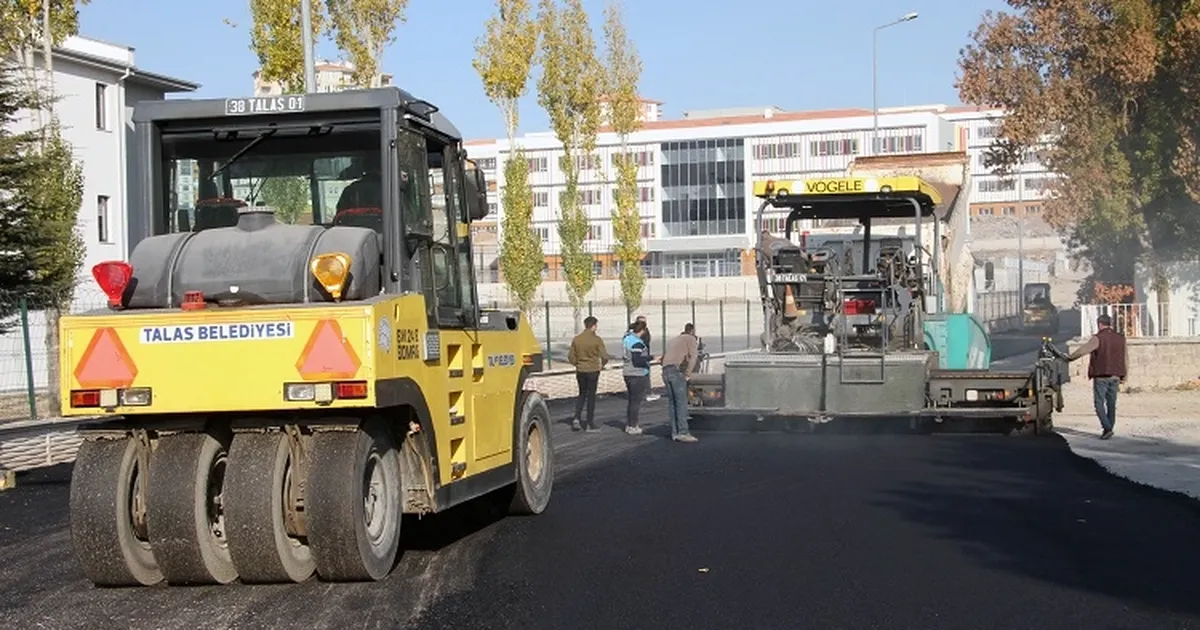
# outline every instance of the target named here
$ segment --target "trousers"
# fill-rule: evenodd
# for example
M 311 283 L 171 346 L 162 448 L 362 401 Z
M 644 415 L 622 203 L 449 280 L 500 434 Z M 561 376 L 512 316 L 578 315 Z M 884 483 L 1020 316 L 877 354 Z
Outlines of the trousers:
M 1116 414 L 1116 405 L 1120 382 L 1119 377 L 1095 377 L 1093 381 L 1094 407 L 1103 430 L 1111 431 L 1115 428 Z
M 687 384 L 683 373 L 677 366 L 668 365 L 663 367 L 663 375 L 666 386 L 668 401 L 668 406 L 672 437 L 689 434 Z
M 628 397 L 627 412 L 627 427 L 639 427 L 639 422 L 640 406 L 645 401 L 646 395 L 650 385 L 650 379 L 649 375 L 642 375 L 634 376 L 626 375 L 624 378 L 626 384 Z
M 576 401 L 574 420 L 581 423 L 586 427 L 595 428 L 595 407 L 599 376 L 599 372 L 576 372 L 576 378 L 579 392 Z M 586 422 L 582 423 L 582 416 L 586 403 Z

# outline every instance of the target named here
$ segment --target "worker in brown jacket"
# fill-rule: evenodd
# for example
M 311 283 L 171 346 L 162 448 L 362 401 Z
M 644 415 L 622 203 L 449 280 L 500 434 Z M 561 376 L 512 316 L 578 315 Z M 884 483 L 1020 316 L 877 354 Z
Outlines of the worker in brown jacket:
M 1127 355 L 1125 337 L 1112 328 L 1112 319 L 1106 314 L 1101 314 L 1097 319 L 1098 331 L 1087 343 L 1068 356 L 1069 362 L 1090 354 L 1087 375 L 1093 382 L 1094 405 L 1102 430 L 1101 439 L 1108 439 L 1112 437 L 1116 418 L 1116 402 L 1120 383 L 1124 382 L 1127 375 Z
M 568 362 L 574 366 L 579 393 L 577 397 L 574 416 L 572 424 L 573 429 L 588 432 L 599 431 L 594 422 L 595 404 L 600 373 L 610 358 L 603 339 L 595 332 L 599 321 L 593 316 L 589 316 L 584 319 L 584 330 L 572 340 L 568 355 Z M 581 424 L 581 416 L 586 402 L 587 409 L 586 424 Z
M 680 335 L 670 340 L 662 357 L 662 372 L 667 391 L 672 440 L 693 443 L 699 441 L 689 432 L 687 384 L 696 366 L 698 355 L 698 342 L 693 323 L 687 323 Z

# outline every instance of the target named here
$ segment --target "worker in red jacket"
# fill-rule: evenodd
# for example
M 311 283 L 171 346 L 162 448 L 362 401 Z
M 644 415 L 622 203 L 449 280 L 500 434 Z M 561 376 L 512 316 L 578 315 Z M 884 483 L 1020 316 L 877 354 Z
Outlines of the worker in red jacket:
M 1087 343 L 1068 356 L 1069 362 L 1090 354 L 1087 377 L 1093 381 L 1094 406 L 1102 428 L 1101 439 L 1111 439 L 1115 426 L 1117 397 L 1120 384 L 1125 381 L 1127 374 L 1127 354 L 1125 337 L 1112 328 L 1112 321 L 1109 315 L 1101 314 L 1097 319 L 1098 331 Z

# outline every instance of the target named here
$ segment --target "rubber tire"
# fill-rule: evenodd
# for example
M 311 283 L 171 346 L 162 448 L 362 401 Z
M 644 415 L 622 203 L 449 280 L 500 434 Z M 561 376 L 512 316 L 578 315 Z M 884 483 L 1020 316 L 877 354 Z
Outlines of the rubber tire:
M 515 424 L 513 459 L 516 477 L 515 489 L 509 511 L 513 514 L 534 515 L 542 513 L 546 509 L 551 497 L 554 478 L 554 450 L 550 427 L 550 414 L 545 401 L 539 393 L 531 392 L 526 396 Z M 542 464 L 536 478 L 531 474 L 529 457 L 532 449 L 539 450 Z M 540 446 L 530 444 L 530 431 L 535 431 L 540 437 Z
M 382 424 L 369 423 L 353 432 L 321 432 L 314 435 L 307 491 L 309 542 L 315 562 L 318 576 L 324 581 L 364 581 L 381 580 L 391 571 L 399 551 L 402 510 L 403 479 L 396 443 Z M 383 474 L 390 477 L 382 502 L 387 518 L 379 544 L 372 544 L 367 534 L 362 497 L 365 468 L 368 458 L 373 451 L 378 451 Z
M 159 440 L 150 460 L 151 473 L 147 494 L 148 530 L 156 558 L 168 583 L 179 585 L 226 584 L 236 580 L 238 575 L 227 545 L 216 539 L 210 530 L 208 500 L 211 466 L 217 458 L 224 456 L 227 465 L 228 439 L 219 439 L 208 433 L 184 433 L 164 437 Z
M 162 582 L 163 576 L 149 542 L 139 541 L 135 535 L 130 514 L 127 510 L 130 504 L 133 475 L 146 472 L 137 470 L 137 445 L 132 439 L 110 440 L 95 440 L 85 439 L 78 449 L 70 486 L 69 506 L 71 535 L 76 557 L 86 578 L 98 586 L 148 586 Z
M 316 566 L 309 545 L 290 536 L 285 528 L 284 485 L 290 460 L 289 437 L 282 433 L 250 433 L 235 435 L 232 441 L 226 477 L 225 508 L 230 551 L 243 583 L 300 583 L 312 576 Z

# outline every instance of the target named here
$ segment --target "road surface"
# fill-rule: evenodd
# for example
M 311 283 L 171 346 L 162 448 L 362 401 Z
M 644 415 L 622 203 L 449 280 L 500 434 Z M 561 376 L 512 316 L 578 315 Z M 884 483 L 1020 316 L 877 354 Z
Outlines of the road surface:
M 665 440 L 663 401 L 645 405 L 649 434 L 635 437 L 618 431 L 624 400 L 608 397 L 598 406 L 605 428 L 597 435 L 574 434 L 563 423 L 570 410 L 554 404 L 558 477 L 549 511 L 538 517 L 496 517 L 484 500 L 443 515 L 405 522 L 406 550 L 392 575 L 381 583 L 252 586 L 95 589 L 82 579 L 71 556 L 67 514 L 69 466 L 24 475 L 17 490 L 0 495 L 0 628 L 481 628 L 725 628 L 1116 629 L 1200 628 L 1200 536 L 1200 504 L 1111 477 L 1094 464 L 1071 454 L 1059 438 L 1031 439 L 997 435 L 705 434 L 697 445 Z

